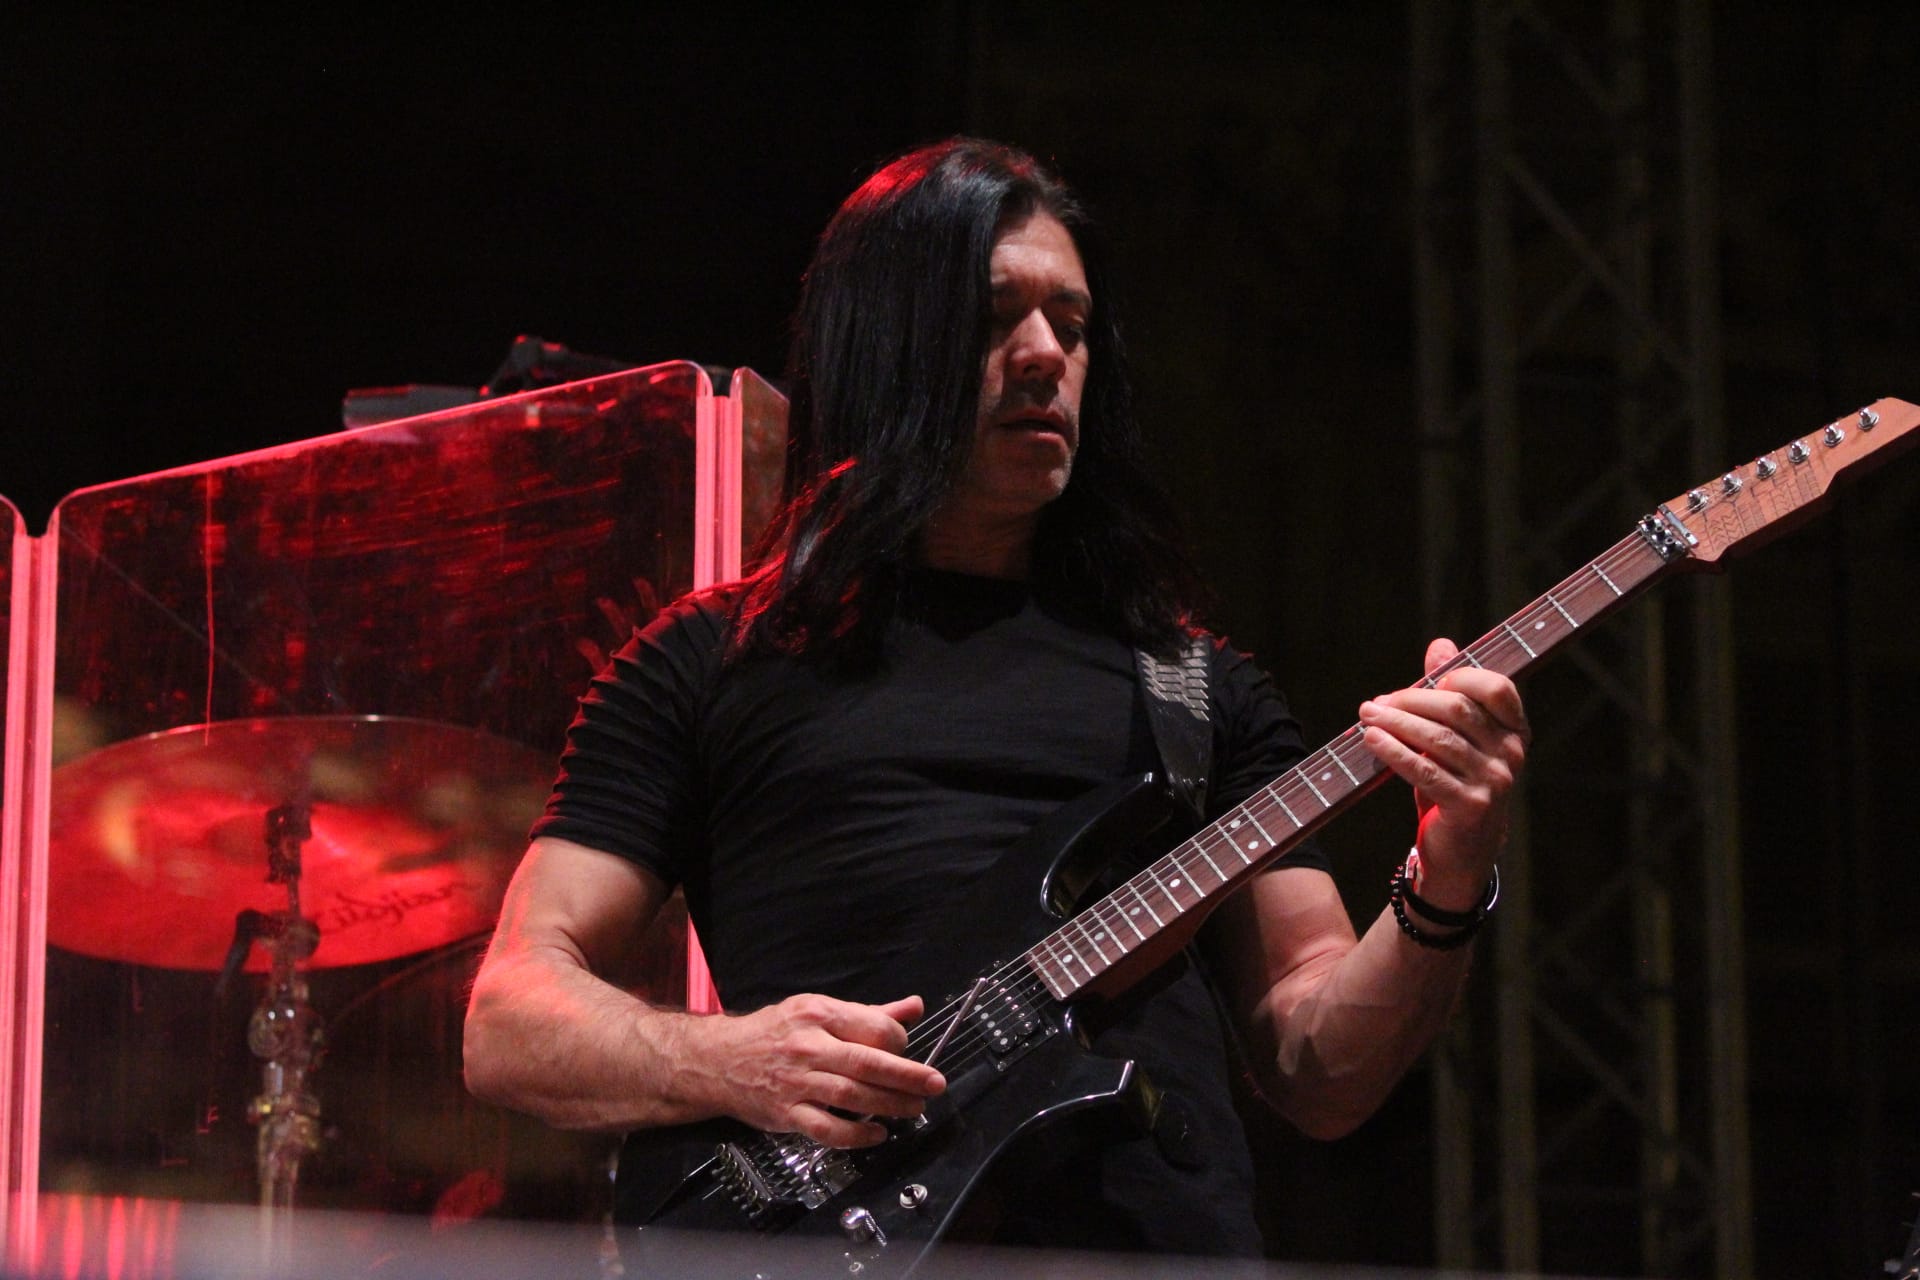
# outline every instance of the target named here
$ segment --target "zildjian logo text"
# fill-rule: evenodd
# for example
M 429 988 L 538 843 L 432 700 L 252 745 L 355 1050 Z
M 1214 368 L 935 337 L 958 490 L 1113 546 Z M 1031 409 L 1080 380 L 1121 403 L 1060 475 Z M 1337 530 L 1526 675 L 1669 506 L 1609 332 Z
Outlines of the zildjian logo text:
M 409 893 L 391 889 L 370 900 L 338 891 L 334 896 L 334 904 L 321 913 L 318 923 L 322 933 L 338 932 L 364 925 L 398 926 L 407 914 L 419 908 L 446 901 L 462 890 L 470 890 L 475 887 L 463 881 L 454 881 L 432 889 Z

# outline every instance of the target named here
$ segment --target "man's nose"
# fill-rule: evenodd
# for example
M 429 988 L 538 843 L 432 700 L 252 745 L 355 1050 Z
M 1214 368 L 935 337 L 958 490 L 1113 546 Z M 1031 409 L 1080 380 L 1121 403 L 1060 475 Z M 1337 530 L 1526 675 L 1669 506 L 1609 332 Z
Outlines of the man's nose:
M 1012 348 L 1009 353 L 1013 372 L 1020 378 L 1057 380 L 1063 375 L 1066 365 L 1066 354 L 1051 324 L 1043 313 L 1036 311 L 1025 318 L 1013 334 Z

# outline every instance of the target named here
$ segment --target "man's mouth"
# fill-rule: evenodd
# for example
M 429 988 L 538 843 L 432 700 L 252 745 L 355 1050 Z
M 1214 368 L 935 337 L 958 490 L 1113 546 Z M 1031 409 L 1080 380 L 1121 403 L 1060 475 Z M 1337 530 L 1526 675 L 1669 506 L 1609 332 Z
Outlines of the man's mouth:
M 1066 421 L 1063 415 L 1045 412 L 1032 412 L 1002 420 L 999 424 L 1002 428 L 1050 434 L 1066 439 L 1068 435 Z

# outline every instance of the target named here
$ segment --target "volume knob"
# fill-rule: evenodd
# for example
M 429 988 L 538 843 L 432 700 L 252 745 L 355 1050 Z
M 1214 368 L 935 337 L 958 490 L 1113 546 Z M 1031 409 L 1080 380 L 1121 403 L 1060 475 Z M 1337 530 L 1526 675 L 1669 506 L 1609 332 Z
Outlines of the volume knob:
M 839 1222 L 842 1231 L 852 1242 L 861 1243 L 872 1240 L 884 1246 L 886 1239 L 872 1213 L 864 1207 L 854 1206 L 842 1212 Z

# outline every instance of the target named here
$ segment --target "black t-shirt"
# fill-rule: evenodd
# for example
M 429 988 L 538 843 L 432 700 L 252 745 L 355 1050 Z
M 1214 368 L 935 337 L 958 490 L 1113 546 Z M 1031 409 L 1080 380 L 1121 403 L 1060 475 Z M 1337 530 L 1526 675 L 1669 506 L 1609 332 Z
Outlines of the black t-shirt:
M 923 938 L 951 924 L 945 914 L 969 884 L 1053 809 L 1117 778 L 1157 768 L 1157 755 L 1129 646 L 1036 600 L 1025 584 L 925 570 L 911 578 L 875 671 L 853 676 L 787 657 L 756 655 L 722 664 L 732 591 L 701 593 L 672 606 L 624 647 L 583 699 L 551 802 L 533 834 L 560 837 L 631 859 L 684 890 L 724 1004 L 739 1012 L 808 991 L 871 1003 L 910 995 L 891 977 Z M 1023 1184 L 1002 1198 L 1031 1221 L 1003 1226 L 1001 1239 L 1256 1254 L 1249 1159 L 1226 1089 L 1226 1044 L 1210 995 L 1193 967 L 1177 964 L 1175 977 L 1096 1041 L 1100 1051 L 1135 1058 L 1173 1102 L 1184 1137 L 1105 1142 L 1097 1154 L 1034 1148 L 999 1176 Z M 1304 754 L 1298 728 L 1268 679 L 1245 655 L 1216 644 L 1210 682 L 1214 753 L 1209 811 L 1237 804 Z M 1086 1156 L 1099 1165 L 1098 1178 L 1068 1171 Z M 1093 1239 L 1075 1239 L 1072 1223 L 1097 1224 Z M 1289 860 L 1325 867 L 1310 847 Z

